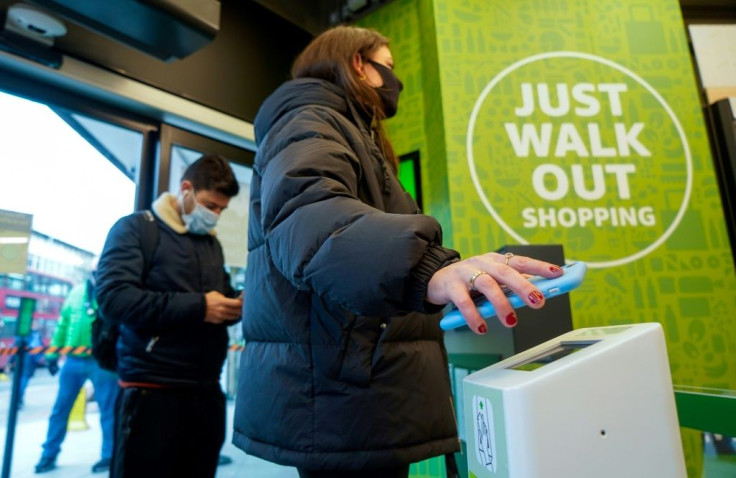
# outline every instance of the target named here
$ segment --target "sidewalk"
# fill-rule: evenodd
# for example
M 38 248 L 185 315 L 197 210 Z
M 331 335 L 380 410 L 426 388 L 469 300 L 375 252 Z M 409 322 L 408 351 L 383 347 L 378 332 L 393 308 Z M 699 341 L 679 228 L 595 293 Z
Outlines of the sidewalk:
M 24 408 L 19 411 L 15 435 L 11 473 L 11 478 L 105 478 L 105 473 L 91 474 L 91 466 L 100 459 L 100 436 L 99 413 L 95 402 L 88 402 L 85 416 L 86 423 L 90 426 L 86 431 L 68 431 L 57 461 L 57 469 L 40 475 L 34 473 L 34 467 L 40 457 L 42 444 L 46 434 L 49 415 L 55 398 L 58 385 L 58 377 L 51 377 L 45 369 L 39 369 L 27 387 Z M 216 478 L 232 478 L 245 476 L 255 478 L 296 478 L 298 474 L 294 468 L 276 465 L 245 454 L 230 443 L 232 435 L 232 422 L 234 402 L 228 401 L 228 430 L 222 452 L 233 459 L 233 463 L 218 468 Z M 4 455 L 12 376 L 10 381 L 0 382 L 0 456 Z

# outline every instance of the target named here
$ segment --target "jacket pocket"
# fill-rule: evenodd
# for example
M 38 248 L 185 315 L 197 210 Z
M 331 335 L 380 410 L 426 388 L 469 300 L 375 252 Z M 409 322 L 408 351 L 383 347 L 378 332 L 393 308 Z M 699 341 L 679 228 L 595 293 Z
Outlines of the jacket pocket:
M 338 379 L 355 385 L 366 386 L 371 382 L 374 355 L 382 329 L 379 324 L 380 320 L 376 318 L 357 317 L 352 328 L 346 335 L 341 354 L 340 367 L 338 375 Z

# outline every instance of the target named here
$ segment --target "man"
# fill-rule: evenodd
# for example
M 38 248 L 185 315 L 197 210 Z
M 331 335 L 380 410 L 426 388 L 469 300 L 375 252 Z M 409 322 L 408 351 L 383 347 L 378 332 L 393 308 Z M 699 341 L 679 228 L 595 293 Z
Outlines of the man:
M 227 161 L 216 155 L 206 155 L 191 164 L 183 174 L 178 194 L 165 193 L 154 202 L 153 209 L 157 243 L 149 264 L 142 249 L 141 235 L 151 232 L 136 214 L 122 218 L 111 228 L 98 265 L 98 299 L 103 317 L 121 325 L 117 347 L 120 390 L 116 405 L 115 448 L 111 473 L 112 478 L 137 477 L 214 476 L 225 434 L 225 399 L 219 383 L 220 373 L 226 356 L 228 340 L 227 327 L 240 319 L 242 302 L 230 285 L 229 275 L 225 272 L 222 248 L 213 231 L 220 214 L 238 192 L 239 186 Z
M 109 470 L 113 448 L 113 435 L 114 405 L 117 392 L 117 374 L 100 368 L 94 359 L 85 351 L 74 351 L 66 357 L 60 372 L 58 393 L 49 421 L 48 431 L 41 458 L 35 468 L 35 473 L 43 473 L 56 469 L 56 460 L 65 438 L 69 416 L 80 390 L 87 379 L 92 381 L 94 388 L 94 396 L 99 405 L 102 434 L 101 460 L 93 465 L 92 473 L 103 472 Z M 62 306 L 58 326 L 49 345 L 59 347 L 80 347 L 89 348 L 91 341 L 91 324 L 95 317 L 97 307 L 94 290 L 94 279 L 90 278 L 74 287 L 70 292 Z M 54 375 L 59 371 L 58 362 L 58 354 L 52 353 L 45 356 L 50 373 Z

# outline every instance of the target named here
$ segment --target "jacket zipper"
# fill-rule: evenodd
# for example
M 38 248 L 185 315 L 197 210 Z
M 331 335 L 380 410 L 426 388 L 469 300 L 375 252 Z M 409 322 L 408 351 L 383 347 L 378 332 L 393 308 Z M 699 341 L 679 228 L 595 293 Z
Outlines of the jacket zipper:
M 160 338 L 159 336 L 155 336 L 150 339 L 145 349 L 147 353 L 151 353 L 156 343 L 159 339 Z
M 456 430 L 458 431 L 458 438 L 457 436 L 458 444 L 461 448 L 462 446 L 462 440 L 459 436 L 459 430 L 455 408 L 453 398 L 454 397 L 450 396 L 449 399 L 450 404 L 453 418 L 456 426 Z

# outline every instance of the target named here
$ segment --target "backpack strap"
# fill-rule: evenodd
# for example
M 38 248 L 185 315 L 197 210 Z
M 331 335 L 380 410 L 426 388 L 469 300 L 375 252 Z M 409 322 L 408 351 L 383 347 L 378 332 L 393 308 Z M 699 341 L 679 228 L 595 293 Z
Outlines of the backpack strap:
M 92 308 L 96 311 L 96 286 L 94 281 L 89 277 L 85 282 L 85 287 L 84 306 L 86 310 Z
M 153 260 L 158 243 L 159 235 L 158 225 L 153 214 L 150 210 L 142 210 L 137 215 L 139 220 L 141 249 L 143 253 L 144 263 L 143 274 L 143 281 L 144 281 L 152 265 Z

